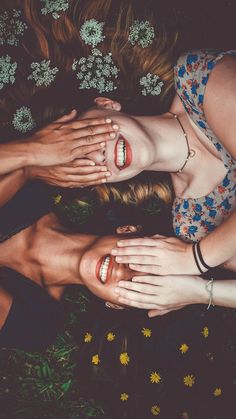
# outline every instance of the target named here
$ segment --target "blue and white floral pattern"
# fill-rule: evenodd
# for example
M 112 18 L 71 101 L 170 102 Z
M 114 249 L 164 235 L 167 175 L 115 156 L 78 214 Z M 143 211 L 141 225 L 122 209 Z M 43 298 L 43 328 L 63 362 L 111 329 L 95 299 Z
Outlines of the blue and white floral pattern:
M 105 24 L 104 22 L 98 22 L 98 21 L 94 19 L 90 19 L 85 21 L 80 30 L 80 35 L 86 45 L 92 45 L 92 47 L 95 47 L 105 39 L 105 35 L 103 35 L 103 28 Z
M 111 53 L 104 55 L 97 49 L 93 49 L 92 54 L 87 57 L 83 57 L 78 60 L 74 60 L 72 67 L 72 71 L 77 71 L 76 77 L 80 82 L 79 89 L 96 89 L 99 93 L 110 92 L 118 89 L 114 82 L 114 79 L 117 79 L 119 70 L 116 66 L 112 58 L 112 54 Z
M 11 62 L 11 58 L 9 55 L 5 55 L 0 57 L 0 90 L 3 89 L 4 86 L 8 84 L 14 84 L 15 80 L 15 74 L 17 67 L 17 63 L 15 62 Z
M 41 0 L 42 3 L 44 3 L 44 7 L 41 10 L 42 14 L 44 15 L 51 14 L 54 19 L 59 19 L 61 15 L 62 14 L 58 12 L 64 12 L 68 10 L 69 6 L 69 2 L 66 0 Z
M 46 86 L 44 87 L 50 86 L 52 82 L 53 82 L 58 71 L 59 71 L 57 67 L 50 68 L 50 60 L 46 61 L 47 60 L 44 60 L 40 62 L 33 62 L 31 65 L 31 69 L 33 70 L 32 75 L 28 76 L 28 80 L 34 80 L 36 84 L 37 87 L 42 86 Z
M 22 133 L 25 133 L 31 131 L 36 125 L 34 120 L 33 119 L 30 108 L 24 106 L 16 110 L 15 114 L 14 114 L 12 123 L 15 129 L 16 130 Z
M 178 197 L 175 198 L 172 209 L 175 234 L 186 240 L 193 241 L 197 241 L 213 230 L 236 209 L 236 162 L 216 137 L 207 123 L 203 109 L 204 94 L 209 76 L 216 63 L 226 54 L 231 54 L 236 56 L 236 51 L 228 51 L 224 53 L 219 53 L 216 51 L 197 51 L 181 56 L 175 68 L 175 82 L 176 90 L 186 110 L 191 118 L 200 128 L 214 145 L 219 153 L 224 164 L 228 171 L 223 180 L 215 187 L 213 191 L 206 196 L 198 198 L 191 198 L 185 199 Z
M 26 29 L 27 29 L 27 25 L 20 19 L 21 15 L 21 11 L 20 10 L 12 9 L 14 10 L 3 11 L 0 16 L 0 45 L 4 45 L 17 46 L 19 42 L 19 39 L 23 36 Z

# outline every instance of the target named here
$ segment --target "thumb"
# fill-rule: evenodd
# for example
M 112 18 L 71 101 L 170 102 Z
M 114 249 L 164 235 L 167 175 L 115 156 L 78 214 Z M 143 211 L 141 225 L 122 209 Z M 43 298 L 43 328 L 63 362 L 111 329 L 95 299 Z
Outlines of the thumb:
M 151 318 L 152 318 L 160 314 L 160 310 L 156 309 L 151 309 L 153 310 L 149 310 L 148 313 L 148 317 Z
M 64 115 L 55 121 L 53 122 L 56 123 L 64 123 L 69 122 L 73 120 L 77 114 L 77 110 L 73 109 L 71 112 L 65 115 Z

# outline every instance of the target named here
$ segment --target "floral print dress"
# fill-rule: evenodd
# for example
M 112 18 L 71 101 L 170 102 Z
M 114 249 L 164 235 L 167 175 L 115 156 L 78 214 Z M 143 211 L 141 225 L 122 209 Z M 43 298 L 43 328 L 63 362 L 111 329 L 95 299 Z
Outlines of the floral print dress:
M 204 113 L 203 106 L 205 90 L 210 74 L 214 67 L 224 56 L 228 54 L 236 56 L 236 51 L 233 50 L 222 53 L 211 51 L 198 51 L 187 54 L 180 57 L 175 68 L 175 84 L 176 90 L 187 112 L 194 123 L 200 128 L 213 144 L 217 150 L 227 170 L 227 172 L 223 180 L 216 186 L 212 192 L 205 196 L 198 198 L 189 198 L 187 199 L 176 197 L 173 204 L 173 223 L 175 234 L 181 238 L 190 241 L 197 241 L 213 230 L 227 218 L 236 207 L 236 162 L 216 137 L 207 123 Z

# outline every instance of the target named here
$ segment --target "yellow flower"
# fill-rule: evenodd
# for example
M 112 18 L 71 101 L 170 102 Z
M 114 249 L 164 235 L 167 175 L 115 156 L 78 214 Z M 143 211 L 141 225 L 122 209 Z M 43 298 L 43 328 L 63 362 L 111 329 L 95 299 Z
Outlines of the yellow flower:
M 207 326 L 205 326 L 201 332 L 205 339 L 206 338 L 209 336 L 209 330 Z
M 152 333 L 152 330 L 147 328 L 143 328 L 142 331 L 143 336 L 147 338 L 150 338 Z
M 55 204 L 59 204 L 62 198 L 62 195 L 58 195 L 54 197 L 54 202 Z
M 92 340 L 92 335 L 88 332 L 87 332 L 84 337 L 84 342 L 86 343 L 90 343 Z
M 127 401 L 129 397 L 130 396 L 126 393 L 121 393 L 120 398 L 121 401 Z
M 189 375 L 185 376 L 183 382 L 184 380 L 184 384 L 188 387 L 192 387 L 195 383 L 195 379 L 194 375 L 190 374 L 192 375 Z
M 155 405 L 151 407 L 151 413 L 155 416 L 159 415 L 160 411 L 161 411 L 159 406 Z
M 215 397 L 217 397 L 221 395 L 222 393 L 222 392 L 221 388 L 216 388 L 213 393 Z
M 98 354 L 94 355 L 92 357 L 92 362 L 94 365 L 98 365 L 100 363 L 100 359 Z
M 182 354 L 184 354 L 189 350 L 189 346 L 188 345 L 184 343 L 185 344 L 183 344 L 179 347 L 179 351 L 180 350 Z
M 122 365 L 128 365 L 129 361 L 130 363 L 130 358 L 127 352 L 123 352 L 125 353 L 121 353 L 120 356 L 120 361 Z
M 152 372 L 150 376 L 150 379 L 151 383 L 160 383 L 160 382 L 162 379 L 161 375 L 155 371 L 156 372 Z
M 107 335 L 107 339 L 109 342 L 114 341 L 115 337 L 115 334 L 111 332 L 110 331 Z

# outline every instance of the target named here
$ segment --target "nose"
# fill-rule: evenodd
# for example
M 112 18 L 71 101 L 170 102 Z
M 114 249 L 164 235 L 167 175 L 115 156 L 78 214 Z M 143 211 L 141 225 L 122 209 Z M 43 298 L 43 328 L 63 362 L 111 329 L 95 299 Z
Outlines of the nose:
M 87 155 L 86 157 L 98 164 L 104 164 L 106 159 L 106 151 L 105 147 L 100 150 L 95 151 L 88 154 Z

